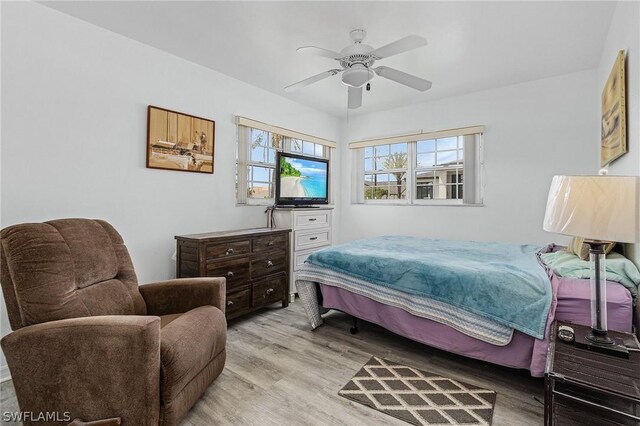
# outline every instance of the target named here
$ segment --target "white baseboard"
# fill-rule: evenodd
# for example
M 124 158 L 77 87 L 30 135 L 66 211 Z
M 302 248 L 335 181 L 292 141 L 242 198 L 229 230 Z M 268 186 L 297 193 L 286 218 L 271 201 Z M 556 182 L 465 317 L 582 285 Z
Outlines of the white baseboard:
M 0 382 L 4 382 L 10 380 L 11 378 L 10 372 L 8 367 L 7 365 L 3 365 L 1 366 L 0 367 Z

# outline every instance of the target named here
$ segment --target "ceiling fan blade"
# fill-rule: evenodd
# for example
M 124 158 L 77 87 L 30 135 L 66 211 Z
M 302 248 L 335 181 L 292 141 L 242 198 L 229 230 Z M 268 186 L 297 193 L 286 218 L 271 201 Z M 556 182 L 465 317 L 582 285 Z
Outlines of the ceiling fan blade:
M 384 66 L 381 66 L 374 69 L 374 70 L 378 76 L 389 79 L 396 82 L 415 89 L 421 91 L 425 91 L 431 88 L 432 84 L 430 81 L 411 75 L 395 69 Z
M 373 50 L 369 53 L 377 59 L 380 59 L 388 57 L 414 49 L 426 45 L 427 41 L 423 37 L 415 35 L 411 35 L 391 43 Z
M 313 76 L 293 84 L 288 86 L 283 89 L 287 92 L 291 92 L 304 87 L 328 77 L 335 75 L 343 70 L 337 69 L 332 69 Z
M 299 52 L 321 56 L 333 59 L 340 59 L 340 53 L 326 49 L 318 47 L 312 46 L 305 46 L 297 49 L 297 52 Z
M 349 86 L 348 89 L 348 109 L 356 109 L 362 105 L 362 87 L 356 88 Z

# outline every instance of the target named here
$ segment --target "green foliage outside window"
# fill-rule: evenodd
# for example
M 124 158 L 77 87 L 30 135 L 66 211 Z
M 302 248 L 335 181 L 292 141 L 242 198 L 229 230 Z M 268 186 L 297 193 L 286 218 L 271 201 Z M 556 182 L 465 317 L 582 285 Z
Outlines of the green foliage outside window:
M 388 190 L 382 188 L 376 187 L 374 188 L 365 188 L 365 199 L 382 199 L 387 197 L 388 195 Z

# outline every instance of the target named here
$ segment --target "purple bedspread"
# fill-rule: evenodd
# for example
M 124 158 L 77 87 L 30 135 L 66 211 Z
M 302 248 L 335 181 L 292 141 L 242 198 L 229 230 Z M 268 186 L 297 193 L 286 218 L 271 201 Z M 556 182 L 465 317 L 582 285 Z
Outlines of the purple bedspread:
M 545 331 L 545 340 L 539 340 L 514 330 L 512 341 L 506 346 L 497 346 L 472 338 L 445 325 L 423 318 L 414 316 L 404 310 L 377 302 L 342 289 L 320 284 L 324 307 L 341 310 L 364 320 L 378 324 L 393 332 L 416 341 L 450 352 L 513 368 L 529 369 L 532 376 L 541 377 L 544 373 L 550 326 L 554 319 L 569 321 L 586 325 L 590 324 L 590 292 L 588 280 L 560 278 L 550 273 L 553 296 Z M 609 329 L 630 332 L 632 323 L 632 299 L 628 290 L 616 283 L 608 282 L 607 289 Z

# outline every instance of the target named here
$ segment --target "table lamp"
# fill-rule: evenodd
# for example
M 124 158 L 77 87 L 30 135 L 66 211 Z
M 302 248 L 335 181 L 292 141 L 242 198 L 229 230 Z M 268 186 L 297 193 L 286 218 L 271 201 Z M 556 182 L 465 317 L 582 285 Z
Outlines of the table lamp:
M 609 242 L 635 243 L 640 241 L 640 227 L 639 202 L 640 177 L 632 176 L 616 176 L 600 175 L 598 176 L 555 176 L 550 187 L 543 227 L 545 231 L 584 238 L 590 249 L 591 276 L 590 280 L 591 294 L 591 333 L 585 336 L 587 349 L 614 354 L 622 350 L 607 334 L 607 305 L 606 288 L 605 245 Z M 576 345 L 580 341 L 576 335 Z

